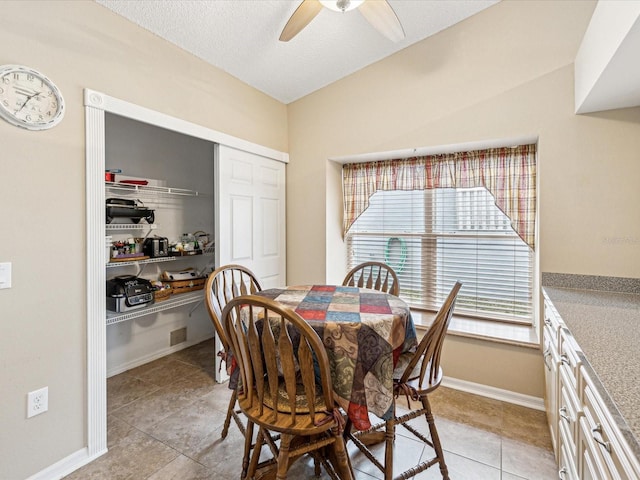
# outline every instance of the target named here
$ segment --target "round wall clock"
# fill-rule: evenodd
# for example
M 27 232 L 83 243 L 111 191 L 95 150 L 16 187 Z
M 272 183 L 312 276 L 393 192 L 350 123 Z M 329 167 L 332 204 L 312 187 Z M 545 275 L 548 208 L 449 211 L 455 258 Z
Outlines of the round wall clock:
M 1 65 L 0 70 L 0 116 L 13 125 L 32 130 L 42 130 L 50 128 L 58 124 L 64 116 L 64 102 L 61 92 L 51 80 L 43 74 L 33 69 L 18 65 Z

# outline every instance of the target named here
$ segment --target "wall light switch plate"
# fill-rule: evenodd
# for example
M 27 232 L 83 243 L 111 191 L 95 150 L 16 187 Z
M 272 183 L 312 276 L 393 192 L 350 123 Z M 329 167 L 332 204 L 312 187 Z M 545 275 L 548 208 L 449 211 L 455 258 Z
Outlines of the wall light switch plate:
M 0 263 L 0 289 L 11 288 L 12 275 L 11 270 L 12 265 L 11 262 Z

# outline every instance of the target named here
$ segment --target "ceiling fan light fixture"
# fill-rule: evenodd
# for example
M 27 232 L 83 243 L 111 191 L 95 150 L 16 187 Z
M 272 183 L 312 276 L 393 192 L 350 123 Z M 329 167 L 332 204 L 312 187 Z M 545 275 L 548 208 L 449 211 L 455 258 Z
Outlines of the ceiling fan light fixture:
M 327 8 L 334 11 L 341 12 L 346 12 L 358 8 L 365 0 L 319 0 L 322 5 Z

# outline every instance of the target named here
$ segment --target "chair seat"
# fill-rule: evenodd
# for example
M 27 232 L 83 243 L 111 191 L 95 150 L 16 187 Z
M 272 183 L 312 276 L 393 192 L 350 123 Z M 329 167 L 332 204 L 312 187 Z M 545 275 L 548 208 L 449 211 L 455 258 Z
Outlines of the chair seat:
M 279 412 L 290 413 L 292 410 L 291 404 L 295 403 L 296 413 L 309 413 L 310 411 L 308 398 L 304 391 L 304 385 L 301 383 L 297 383 L 296 393 L 294 402 L 290 401 L 289 396 L 286 390 L 284 381 L 282 379 L 278 385 L 277 400 L 277 405 L 273 405 L 269 386 L 265 384 L 265 397 L 264 402 L 269 408 L 278 410 Z M 316 385 L 316 395 L 314 399 L 314 407 L 315 411 L 323 411 L 324 405 L 322 394 L 322 390 L 319 385 Z
M 267 407 L 258 400 L 257 395 L 253 395 L 253 402 L 249 402 L 248 396 L 239 400 L 240 407 L 248 418 L 256 423 L 264 423 L 268 422 L 270 425 L 269 430 L 288 433 L 296 435 L 315 435 L 326 431 L 336 426 L 336 422 L 332 419 L 330 414 L 324 415 L 317 413 L 323 410 L 321 406 L 316 413 L 316 419 L 320 418 L 328 421 L 320 425 L 314 424 L 312 417 L 308 412 L 306 413 L 297 412 L 292 422 L 292 416 L 287 412 L 277 412 L 277 421 L 276 418 L 276 411 L 272 408 Z
M 415 354 L 412 352 L 403 352 L 399 357 L 396 365 L 393 372 L 393 378 L 395 382 L 400 379 L 404 373 L 410 362 L 413 358 Z M 421 361 L 419 361 L 414 368 L 411 373 L 409 378 L 412 379 L 418 377 L 420 373 Z
M 422 368 L 422 360 L 420 360 L 413 369 L 409 375 L 407 382 L 407 385 L 414 388 L 419 394 L 424 393 L 429 393 L 439 386 L 442 380 L 443 374 L 442 368 L 439 367 L 434 379 L 429 383 L 419 385 L 421 366 Z M 412 357 L 413 353 L 408 353 L 400 355 L 397 366 L 394 368 L 393 376 L 394 383 L 399 382 Z M 427 365 L 427 369 L 429 369 L 429 365 Z

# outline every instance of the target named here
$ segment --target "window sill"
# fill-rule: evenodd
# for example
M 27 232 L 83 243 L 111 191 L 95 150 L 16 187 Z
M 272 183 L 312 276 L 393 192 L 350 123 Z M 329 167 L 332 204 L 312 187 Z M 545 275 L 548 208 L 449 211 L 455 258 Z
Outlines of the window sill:
M 537 333 L 533 326 L 510 324 L 466 317 L 457 317 L 455 314 L 452 319 L 447 333 L 450 335 L 471 338 L 480 339 L 492 342 L 520 346 L 528 348 L 537 349 L 541 348 Z M 435 312 L 428 312 L 412 310 L 411 312 L 414 323 L 417 329 L 423 329 L 430 326 L 435 316 Z

